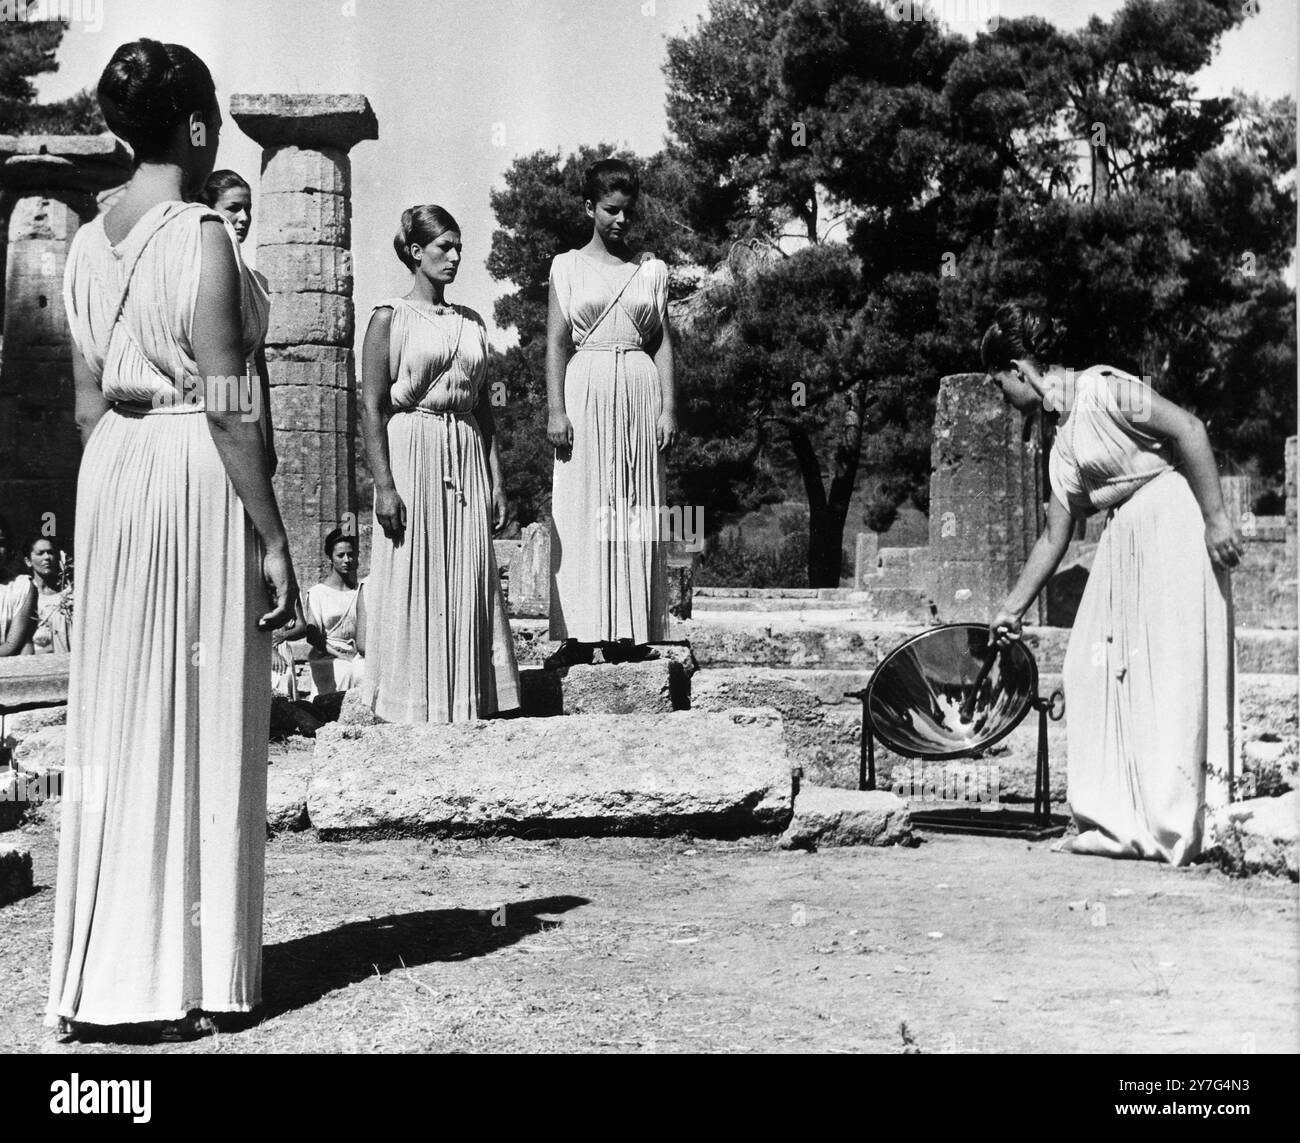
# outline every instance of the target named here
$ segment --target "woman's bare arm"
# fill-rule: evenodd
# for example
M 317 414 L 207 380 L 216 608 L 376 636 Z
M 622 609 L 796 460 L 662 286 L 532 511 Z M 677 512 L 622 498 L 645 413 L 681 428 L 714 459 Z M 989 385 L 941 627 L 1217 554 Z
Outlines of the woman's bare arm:
M 1109 383 L 1121 413 L 1130 424 L 1143 432 L 1169 440 L 1175 445 L 1182 460 L 1185 475 L 1199 505 L 1206 528 L 1206 546 L 1213 562 L 1225 567 L 1234 567 L 1239 562 L 1243 549 L 1237 521 L 1229 521 L 1224 504 L 1217 466 L 1204 424 L 1198 417 L 1155 393 L 1145 384 L 1111 377 Z
M 33 635 L 38 624 L 37 605 L 37 591 L 33 582 L 29 587 L 24 602 L 11 621 L 4 641 L 0 645 L 0 657 L 9 657 L 21 654 Z
M 568 450 L 573 444 L 573 429 L 566 410 L 564 391 L 566 369 L 573 350 L 570 329 L 561 309 L 553 278 L 548 287 L 547 341 L 546 368 L 548 411 L 547 435 L 550 442 L 557 450 Z
M 191 339 L 198 372 L 205 382 L 205 412 L 212 439 L 233 487 L 265 547 L 264 569 L 274 598 L 272 609 L 259 619 L 259 627 L 274 629 L 292 618 L 297 598 L 297 587 L 290 562 L 287 537 L 271 484 L 262 419 L 270 413 L 263 408 L 258 418 L 248 419 L 243 400 L 229 402 L 223 396 L 231 392 L 225 378 L 237 377 L 242 385 L 252 385 L 244 375 L 246 364 L 242 346 L 239 269 L 223 222 L 206 218 L 202 223 L 202 268 L 195 306 Z
M 79 351 L 74 347 L 72 354 L 75 400 L 75 417 L 83 448 L 88 444 L 91 434 L 111 405 L 103 396 L 99 384 Z
M 387 436 L 387 422 L 391 412 L 389 394 L 391 385 L 390 354 L 392 311 L 386 307 L 375 310 L 368 325 L 363 344 L 362 361 L 362 418 L 363 438 L 373 482 L 376 516 L 386 535 L 393 539 L 405 529 L 406 511 L 396 489 L 391 467 Z
M 1054 494 L 1049 502 L 1046 527 L 1036 542 L 1015 584 L 990 624 L 991 640 L 1002 643 L 1019 637 L 1022 616 L 1056 570 L 1070 543 L 1073 529 L 1073 516 L 1067 506 Z

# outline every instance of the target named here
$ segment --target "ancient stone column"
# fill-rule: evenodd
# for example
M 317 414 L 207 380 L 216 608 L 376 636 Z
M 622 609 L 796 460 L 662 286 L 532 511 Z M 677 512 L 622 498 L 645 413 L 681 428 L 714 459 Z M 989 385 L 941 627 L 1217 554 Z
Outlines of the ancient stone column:
M 295 568 L 304 588 L 317 581 L 325 566 L 322 540 L 335 526 L 356 525 L 355 448 L 357 417 L 354 353 L 353 271 L 350 250 L 350 148 L 359 141 L 378 138 L 377 122 L 368 100 L 362 95 L 235 94 L 230 101 L 231 116 L 243 131 L 263 147 L 260 195 L 254 204 L 258 241 L 257 266 L 267 279 L 273 297 L 266 347 L 279 468 L 274 483 L 289 537 Z
M 92 136 L 0 136 L 0 233 L 6 237 L 3 299 L 3 353 L 0 368 L 0 509 L 20 536 L 43 532 L 74 540 L 75 491 L 82 446 L 76 426 L 71 340 L 62 298 L 62 282 L 69 244 L 81 225 L 99 213 L 96 193 L 123 182 L 130 173 L 129 152 L 111 135 Z
M 929 516 L 930 594 L 940 622 L 983 621 L 991 616 L 1017 578 L 1040 531 L 1042 501 L 1040 428 L 1038 416 L 1027 419 L 1005 405 L 1000 394 L 982 372 L 943 377 L 937 401 L 933 435 Z M 1041 597 L 1024 615 L 1025 624 L 1041 623 Z

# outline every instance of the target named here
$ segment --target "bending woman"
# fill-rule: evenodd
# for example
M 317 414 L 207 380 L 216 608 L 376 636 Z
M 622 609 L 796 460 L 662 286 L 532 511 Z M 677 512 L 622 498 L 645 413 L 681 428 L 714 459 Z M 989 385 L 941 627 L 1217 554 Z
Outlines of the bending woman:
M 1076 374 L 1053 363 L 1054 335 L 1052 321 L 1028 306 L 1011 305 L 1000 308 L 982 343 L 983 364 L 1010 404 L 1026 414 L 1041 408 L 1060 419 L 1049 459 L 1051 491 L 1047 524 L 1012 591 L 989 626 L 1000 644 L 1020 637 L 1022 615 L 1058 566 L 1069 544 L 1074 520 L 1102 510 L 1109 514 L 1073 627 L 1064 665 L 1068 718 L 1068 799 L 1079 833 L 1058 847 L 1069 852 L 1163 860 L 1186 865 L 1202 851 L 1205 806 L 1227 803 L 1232 773 L 1235 712 L 1233 630 L 1229 570 L 1241 559 L 1241 540 L 1225 511 L 1214 457 L 1202 421 L 1157 395 L 1140 379 L 1103 365 Z
M 363 347 L 363 432 L 375 489 L 372 561 L 365 592 L 367 657 L 361 695 L 379 719 L 400 723 L 459 722 L 518 707 L 518 672 L 492 544 L 492 529 L 505 521 L 507 510 L 486 380 L 487 342 L 483 322 L 474 311 L 445 302 L 445 288 L 454 281 L 462 254 L 457 222 L 439 206 L 425 205 L 405 210 L 394 244 L 398 257 L 414 274 L 408 294 L 380 303 L 372 314 Z

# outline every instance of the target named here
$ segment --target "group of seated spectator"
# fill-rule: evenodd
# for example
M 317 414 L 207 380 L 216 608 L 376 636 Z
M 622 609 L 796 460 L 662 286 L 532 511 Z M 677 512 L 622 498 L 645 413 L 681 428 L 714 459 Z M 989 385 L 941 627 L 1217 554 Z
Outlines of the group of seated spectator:
M 0 657 L 70 651 L 72 621 L 71 558 L 57 538 L 52 536 L 34 536 L 17 545 L 8 521 L 0 516 Z
M 358 539 L 336 528 L 327 536 L 324 547 L 332 569 L 322 582 L 308 590 L 298 608 L 294 624 L 273 632 L 272 687 L 292 699 L 341 692 L 358 684 L 364 675 L 364 584 L 357 583 Z M 17 544 L 7 520 L 0 516 L 0 656 L 69 652 L 73 621 L 72 564 L 70 553 L 56 536 L 36 536 Z M 309 688 L 300 695 L 291 643 L 303 639 L 308 646 Z

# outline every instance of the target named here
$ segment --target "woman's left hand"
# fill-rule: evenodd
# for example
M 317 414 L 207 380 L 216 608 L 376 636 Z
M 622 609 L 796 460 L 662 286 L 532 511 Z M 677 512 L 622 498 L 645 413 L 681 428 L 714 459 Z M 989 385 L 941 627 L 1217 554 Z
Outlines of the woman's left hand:
M 1239 531 L 1231 522 L 1225 512 L 1219 512 L 1207 522 L 1205 532 L 1206 547 L 1212 562 L 1218 567 L 1233 568 L 1239 564 L 1243 551 L 1243 543 Z
M 499 482 L 495 482 L 492 491 L 492 523 L 494 532 L 499 532 L 504 528 L 509 515 L 509 503 Z
M 659 416 L 656 428 L 656 436 L 658 448 L 661 453 L 669 451 L 676 442 L 678 432 L 677 421 L 674 413 L 666 411 Z

